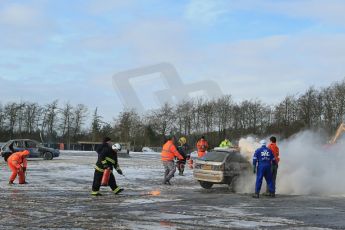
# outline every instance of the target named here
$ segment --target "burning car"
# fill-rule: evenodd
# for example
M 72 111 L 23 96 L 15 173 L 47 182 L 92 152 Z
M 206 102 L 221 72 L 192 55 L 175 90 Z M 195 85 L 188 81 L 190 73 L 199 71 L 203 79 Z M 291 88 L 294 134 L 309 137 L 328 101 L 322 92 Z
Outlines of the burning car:
M 193 174 L 195 179 L 198 180 L 201 186 L 206 189 L 210 189 L 214 184 L 226 184 L 233 188 L 234 182 L 241 174 L 246 172 L 250 172 L 252 166 L 244 156 L 240 154 L 239 149 L 233 148 L 229 149 L 219 149 L 213 150 L 207 153 L 204 157 L 195 159 L 194 169 Z

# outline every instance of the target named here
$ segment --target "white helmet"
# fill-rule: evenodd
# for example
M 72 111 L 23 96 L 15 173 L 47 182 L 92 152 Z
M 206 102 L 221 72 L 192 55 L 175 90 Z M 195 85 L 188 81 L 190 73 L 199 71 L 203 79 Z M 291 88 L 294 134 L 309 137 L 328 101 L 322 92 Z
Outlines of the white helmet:
M 120 144 L 118 143 L 114 143 L 116 144 L 112 145 L 112 149 L 116 151 L 121 151 L 122 148 Z
M 262 146 L 266 145 L 267 144 L 266 140 L 261 140 L 260 143 Z

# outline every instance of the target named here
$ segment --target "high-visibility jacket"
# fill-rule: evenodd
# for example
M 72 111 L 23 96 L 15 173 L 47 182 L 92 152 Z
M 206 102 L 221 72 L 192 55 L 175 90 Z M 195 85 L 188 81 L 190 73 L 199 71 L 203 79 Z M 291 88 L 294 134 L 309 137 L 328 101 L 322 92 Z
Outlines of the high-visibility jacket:
M 199 158 L 204 156 L 209 146 L 207 141 L 204 139 L 200 139 L 197 143 L 198 156 Z
M 223 141 L 222 141 L 219 147 L 228 148 L 229 148 L 233 147 L 232 143 L 228 140 L 226 139 Z
M 14 153 L 9 157 L 7 161 L 9 165 L 13 166 L 18 169 L 20 169 L 22 167 L 27 167 L 27 161 L 25 157 L 26 156 L 30 154 L 31 153 L 27 150 L 25 150 L 21 152 L 16 152 Z
M 279 153 L 279 147 L 275 144 L 277 143 L 270 143 L 268 147 L 273 153 L 273 154 L 275 158 L 275 162 L 278 164 L 280 160 Z
M 180 160 L 182 160 L 184 159 L 178 151 L 172 140 L 168 140 L 163 146 L 162 152 L 161 153 L 161 157 L 162 161 L 173 161 L 174 159 L 174 157 L 176 157 Z

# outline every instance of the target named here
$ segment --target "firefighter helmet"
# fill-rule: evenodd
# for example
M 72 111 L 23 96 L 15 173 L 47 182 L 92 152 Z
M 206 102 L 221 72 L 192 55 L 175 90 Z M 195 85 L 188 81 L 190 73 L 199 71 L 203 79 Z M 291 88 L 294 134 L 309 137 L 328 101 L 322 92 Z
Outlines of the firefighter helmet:
M 112 147 L 113 150 L 117 151 L 121 151 L 122 148 L 120 144 L 119 143 L 115 143 Z

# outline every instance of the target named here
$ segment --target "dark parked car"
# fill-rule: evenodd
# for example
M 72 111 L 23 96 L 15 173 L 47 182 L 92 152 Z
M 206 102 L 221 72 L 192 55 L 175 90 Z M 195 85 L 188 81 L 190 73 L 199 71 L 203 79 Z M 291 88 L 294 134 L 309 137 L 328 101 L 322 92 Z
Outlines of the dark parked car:
M 213 150 L 207 153 L 204 157 L 195 159 L 194 169 L 193 174 L 195 179 L 198 180 L 201 186 L 206 189 L 210 189 L 214 184 L 227 184 L 233 190 L 236 179 L 243 173 L 250 172 L 251 166 L 247 159 L 240 154 L 239 150 L 234 148 L 235 149 L 217 150 Z
M 24 151 L 22 150 L 26 149 L 30 151 L 29 157 L 32 158 L 42 158 L 46 160 L 51 160 L 55 157 L 59 157 L 60 153 L 60 151 L 56 149 L 45 147 L 40 143 L 34 140 L 26 139 L 14 139 L 16 140 L 11 140 L 5 143 L 1 148 L 1 156 L 7 159 L 7 157 L 11 154 L 10 145 L 13 144 L 13 148 L 15 152 L 20 151 Z

